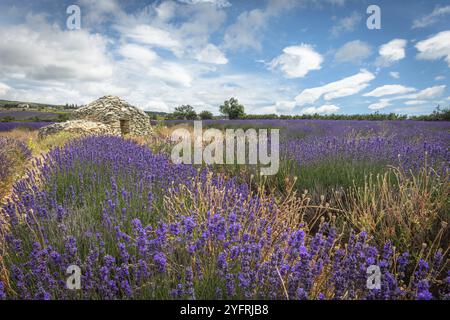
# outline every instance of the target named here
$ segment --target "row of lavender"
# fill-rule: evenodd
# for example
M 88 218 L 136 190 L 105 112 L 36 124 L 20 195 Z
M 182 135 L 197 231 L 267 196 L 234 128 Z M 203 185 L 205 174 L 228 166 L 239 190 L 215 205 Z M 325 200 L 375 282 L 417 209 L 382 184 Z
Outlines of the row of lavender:
M 62 149 L 55 149 L 36 163 L 28 178 L 17 183 L 14 188 L 14 197 L 2 210 L 5 224 L 1 227 L 3 267 L 8 271 L 0 273 L 0 297 L 11 299 L 21 298 L 36 299 L 86 298 L 90 299 L 121 298 L 228 298 L 317 299 L 425 299 L 449 297 L 450 274 L 446 274 L 443 252 L 438 250 L 431 256 L 416 252 L 399 252 L 388 243 L 381 247 L 374 246 L 370 235 L 364 232 L 343 234 L 332 221 L 322 221 L 318 230 L 312 234 L 305 223 L 294 223 L 269 195 L 252 193 L 247 185 L 187 166 L 171 164 L 166 157 L 153 154 L 145 147 L 117 137 L 91 137 L 71 142 Z M 81 290 L 67 290 L 66 285 L 66 270 L 69 265 L 77 265 L 82 269 Z M 367 289 L 367 266 L 378 264 L 382 271 L 381 289 Z
M 3 132 L 10 131 L 17 128 L 27 128 L 31 130 L 36 130 L 44 126 L 46 126 L 52 124 L 52 122 L 0 122 L 0 132 Z
M 282 154 L 285 159 L 294 159 L 300 166 L 305 167 L 325 161 L 342 161 L 354 163 L 363 162 L 369 162 L 384 165 L 402 166 L 406 170 L 416 170 L 423 165 L 426 157 L 429 165 L 445 170 L 450 167 L 450 122 L 398 121 L 362 121 L 350 120 L 344 121 L 322 120 L 204 120 L 203 127 L 236 128 L 280 128 Z M 169 125 L 176 125 L 184 122 L 191 123 L 191 121 L 165 121 Z
M 311 121 L 306 125 L 298 123 L 288 125 L 283 147 L 287 157 L 296 159 L 300 165 L 308 166 L 320 160 L 333 159 L 343 160 L 347 162 L 356 163 L 365 161 L 385 165 L 399 166 L 406 170 L 417 171 L 428 160 L 427 164 L 439 169 L 447 170 L 450 166 L 450 122 L 391 121 L 385 122 L 359 121 Z M 299 134 L 303 132 L 303 138 L 290 138 L 290 136 Z

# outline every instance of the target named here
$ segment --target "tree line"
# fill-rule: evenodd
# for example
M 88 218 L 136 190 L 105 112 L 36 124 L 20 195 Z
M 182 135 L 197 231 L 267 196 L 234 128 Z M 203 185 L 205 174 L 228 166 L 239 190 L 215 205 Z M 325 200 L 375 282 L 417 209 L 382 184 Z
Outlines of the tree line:
M 183 105 L 176 107 L 173 113 L 166 114 L 162 117 L 166 120 L 192 120 L 227 119 L 276 119 L 287 120 L 291 119 L 332 120 L 409 120 L 436 121 L 450 121 L 450 108 L 441 108 L 439 105 L 430 115 L 410 116 L 393 113 L 387 113 L 387 114 L 376 112 L 369 114 L 354 114 L 350 115 L 340 114 L 330 114 L 326 115 L 316 114 L 289 115 L 267 114 L 246 114 L 244 106 L 235 98 L 231 98 L 218 107 L 222 116 L 215 116 L 209 111 L 205 110 L 197 113 L 191 105 Z

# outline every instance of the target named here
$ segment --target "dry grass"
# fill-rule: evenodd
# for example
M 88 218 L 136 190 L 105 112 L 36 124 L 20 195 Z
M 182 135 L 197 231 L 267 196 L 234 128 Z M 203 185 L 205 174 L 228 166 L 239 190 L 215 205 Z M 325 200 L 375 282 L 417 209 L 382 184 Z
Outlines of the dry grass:
M 398 248 L 409 249 L 415 248 L 419 250 L 424 243 L 428 245 L 429 250 L 434 249 L 441 244 L 448 244 L 448 224 L 450 220 L 449 207 L 449 196 L 450 186 L 448 173 L 441 176 L 429 168 L 424 167 L 418 174 L 413 175 L 394 168 L 382 175 L 372 176 L 367 178 L 363 187 L 351 187 L 344 196 L 335 196 L 338 205 L 345 213 L 345 219 L 350 222 L 352 226 L 360 230 L 364 230 L 374 235 L 380 244 L 391 240 Z

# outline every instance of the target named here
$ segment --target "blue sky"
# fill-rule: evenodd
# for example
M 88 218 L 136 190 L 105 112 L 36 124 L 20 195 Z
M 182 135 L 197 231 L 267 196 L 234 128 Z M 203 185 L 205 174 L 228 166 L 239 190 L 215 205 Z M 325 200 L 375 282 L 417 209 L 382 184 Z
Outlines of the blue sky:
M 180 104 L 191 104 L 198 111 L 209 110 L 217 114 L 219 105 L 228 97 L 236 97 L 244 104 L 248 113 L 304 114 L 393 112 L 405 114 L 422 114 L 431 112 L 437 105 L 448 106 L 450 102 L 450 7 L 449 1 L 411 0 L 386 1 L 344 0 L 195 0 L 131 1 L 121 2 L 112 0 L 46 1 L 0 1 L 0 99 L 5 99 L 51 103 L 87 103 L 105 94 L 117 95 L 143 109 L 169 112 Z M 66 27 L 67 7 L 74 4 L 81 9 L 81 29 L 72 31 Z M 369 30 L 365 22 L 369 16 L 366 12 L 369 5 L 377 5 L 381 11 L 381 30 Z

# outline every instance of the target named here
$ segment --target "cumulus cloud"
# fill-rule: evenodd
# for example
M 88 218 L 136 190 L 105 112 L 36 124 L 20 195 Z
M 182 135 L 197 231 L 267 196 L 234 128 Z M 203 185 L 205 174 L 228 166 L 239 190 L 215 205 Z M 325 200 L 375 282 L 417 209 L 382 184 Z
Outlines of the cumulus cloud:
M 371 54 L 371 46 L 365 42 L 359 40 L 355 40 L 346 43 L 340 48 L 336 51 L 335 56 L 335 60 L 339 62 L 344 62 L 361 63 L 365 59 Z
M 229 60 L 225 57 L 224 53 L 219 50 L 215 45 L 209 44 L 207 46 L 202 49 L 197 53 L 196 58 L 198 61 L 207 63 L 216 64 L 227 64 Z
M 0 58 L 0 74 L 21 74 L 24 78 L 38 80 L 97 80 L 110 77 L 113 73 L 112 63 L 106 51 L 107 40 L 98 34 L 91 34 L 83 29 L 72 32 L 60 29 L 57 25 L 49 25 L 42 16 L 33 16 L 29 15 L 24 24 L 13 26 L 0 26 Z
M 193 79 L 190 71 L 183 64 L 163 59 L 153 51 L 144 46 L 133 44 L 125 44 L 118 48 L 117 53 L 121 55 L 124 59 L 118 62 L 118 68 L 120 68 L 122 72 L 134 74 L 139 74 L 160 80 L 169 85 L 177 87 L 179 86 L 190 87 Z
M 321 65 L 323 61 L 322 56 L 314 50 L 313 46 L 306 44 L 302 44 L 300 45 L 287 47 L 283 49 L 283 54 L 273 59 L 269 64 L 269 68 L 272 69 L 279 67 L 283 72 L 287 78 L 293 78 L 304 77 L 309 71 L 313 70 L 317 70 L 321 69 Z
M 402 85 L 384 85 L 382 86 L 377 88 L 370 92 L 363 95 L 363 96 L 372 97 L 379 97 L 388 95 L 403 94 L 404 94 L 416 91 L 416 89 L 411 87 L 406 87 Z
M 311 104 L 315 102 L 323 96 L 324 96 L 325 100 L 331 100 L 337 98 L 353 95 L 365 89 L 369 85 L 370 81 L 374 79 L 375 75 L 368 71 L 362 68 L 359 73 L 349 77 L 333 82 L 332 82 L 320 87 L 311 88 L 303 90 L 300 94 L 295 97 L 295 101 L 296 101 L 298 105 L 304 105 Z
M 323 105 L 319 107 L 310 107 L 301 109 L 299 113 L 302 114 L 329 114 L 337 112 L 340 110 L 340 107 L 330 104 L 326 105 Z
M 390 102 L 387 100 L 383 100 L 383 99 L 378 102 L 370 105 L 367 107 L 372 110 L 376 110 L 383 109 L 389 106 L 390 106 Z
M 438 22 L 440 18 L 441 18 L 447 15 L 450 15 L 450 5 L 448 6 L 442 7 L 438 6 L 429 14 L 417 19 L 413 21 L 413 25 L 412 28 L 414 29 L 419 28 L 423 28 L 434 24 Z
M 362 15 L 356 11 L 354 12 L 348 16 L 341 19 L 337 20 L 336 24 L 332 27 L 331 32 L 332 37 L 336 37 L 345 32 L 349 32 L 355 30 L 358 25 L 361 21 L 362 19 Z
M 405 48 L 407 44 L 407 40 L 403 39 L 394 39 L 389 42 L 380 46 L 379 51 L 379 56 L 376 61 L 376 65 L 380 67 L 386 67 L 392 65 L 392 64 L 405 58 L 406 54 L 405 53 Z
M 168 105 L 163 100 L 159 99 L 151 99 L 145 107 L 144 105 L 144 109 L 146 110 L 150 110 L 164 112 L 169 112 L 171 111 Z
M 418 42 L 415 47 L 419 52 L 416 58 L 423 60 L 436 60 L 444 58 L 450 68 L 450 30 L 446 30 L 428 38 L 428 39 Z
M 275 101 L 286 99 L 286 92 L 280 89 L 283 85 L 280 80 L 269 73 L 263 74 L 242 73 L 231 70 L 217 72 L 218 67 L 212 62 L 226 62 L 214 48 L 210 41 L 211 35 L 222 28 L 226 18 L 224 10 L 208 4 L 186 5 L 173 1 L 160 1 L 147 6 L 141 10 L 129 12 L 104 2 L 98 3 L 96 14 L 101 15 L 100 21 L 108 21 L 100 26 L 96 24 L 88 25 L 86 19 L 82 17 L 82 29 L 77 31 L 62 29 L 52 22 L 53 17 L 28 16 L 27 21 L 21 16 L 14 20 L 14 24 L 0 23 L 0 82 L 6 86 L 0 86 L 0 93 L 3 99 L 61 104 L 70 103 L 85 104 L 105 94 L 118 95 L 136 106 L 150 110 L 169 111 L 181 104 L 190 103 L 197 111 L 206 110 L 217 112 L 217 106 L 231 96 L 237 96 L 249 112 L 257 112 L 274 105 Z M 152 27 L 147 30 L 144 25 Z

